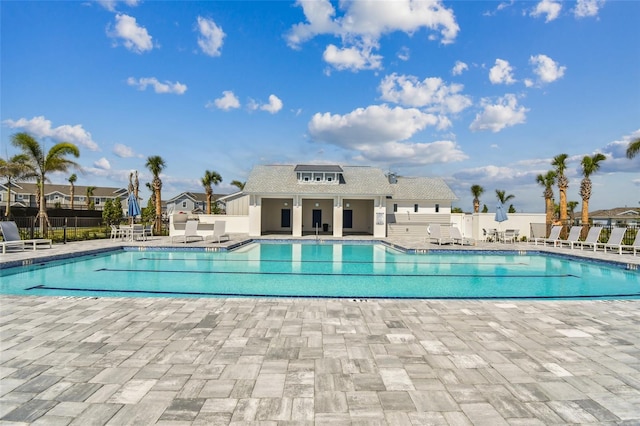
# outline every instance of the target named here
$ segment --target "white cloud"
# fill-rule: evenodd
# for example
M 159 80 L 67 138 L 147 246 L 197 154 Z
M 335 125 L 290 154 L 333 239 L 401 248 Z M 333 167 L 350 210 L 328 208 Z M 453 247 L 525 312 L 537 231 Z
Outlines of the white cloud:
M 140 155 L 136 155 L 134 151 L 131 147 L 121 144 L 115 144 L 113 149 L 113 153 L 117 156 L 121 158 L 125 158 L 140 157 Z
M 250 111 L 259 110 L 266 111 L 272 114 L 274 114 L 278 112 L 282 109 L 283 105 L 282 101 L 275 95 L 269 95 L 269 103 L 263 104 L 259 103 L 251 98 L 247 106 Z
M 138 26 L 135 18 L 124 14 L 117 14 L 115 18 L 115 27 L 113 31 L 108 30 L 107 33 L 111 38 L 120 38 L 127 49 L 136 53 L 142 53 L 153 49 L 152 38 L 144 27 Z
M 536 5 L 535 9 L 531 11 L 530 15 L 536 17 L 546 15 L 545 22 L 549 22 L 556 19 L 558 17 L 562 7 L 562 5 L 560 2 L 552 0 L 542 0 Z
M 576 6 L 574 10 L 574 15 L 576 18 L 580 18 L 597 16 L 600 8 L 604 6 L 605 0 L 577 0 Z
M 211 107 L 215 106 L 216 108 L 221 109 L 227 111 L 231 109 L 236 109 L 240 107 L 240 103 L 239 100 L 232 91 L 223 91 L 223 96 L 214 100 L 213 103 L 207 103 L 206 107 Z
M 469 68 L 467 64 L 461 61 L 456 61 L 456 62 L 452 70 L 452 74 L 455 75 L 460 75 Z
M 384 78 L 380 84 L 379 89 L 382 93 L 382 99 L 388 101 L 414 107 L 425 107 L 428 112 L 438 112 L 442 114 L 453 113 L 458 113 L 471 105 L 472 103 L 469 97 L 460 94 L 464 86 L 459 84 L 454 84 L 446 85 L 442 79 L 436 77 L 426 78 L 422 81 L 413 76 L 398 75 L 394 73 Z
M 499 98 L 495 104 L 491 104 L 488 99 L 483 99 L 481 103 L 483 107 L 483 111 L 477 114 L 469 129 L 473 131 L 489 130 L 495 133 L 507 127 L 513 126 L 517 124 L 523 124 L 526 120 L 526 114 L 529 110 L 522 106 L 518 106 L 518 102 L 516 96 L 512 94 L 507 94 L 503 97 Z
M 274 114 L 278 112 L 282 109 L 283 105 L 282 101 L 275 95 L 271 94 L 269 97 L 269 103 L 261 106 L 260 107 L 261 110 L 266 111 L 272 114 Z
M 489 74 L 489 78 L 492 84 L 507 84 L 507 85 L 515 83 L 516 81 L 513 76 L 513 69 L 510 65 L 508 61 L 501 59 L 496 59 L 495 64 L 490 70 Z
M 357 147 L 360 155 L 355 159 L 370 162 L 378 162 L 387 165 L 421 165 L 456 162 L 465 160 L 469 157 L 452 141 L 438 141 L 430 143 L 394 142 L 388 142 L 380 144 L 364 144 Z
M 91 134 L 84 129 L 81 125 L 64 125 L 52 128 L 52 123 L 43 116 L 38 116 L 29 120 L 22 118 L 16 121 L 12 120 L 5 120 L 4 124 L 11 128 L 20 128 L 38 138 L 50 138 L 58 142 L 69 142 L 77 145 L 81 145 L 92 151 L 99 151 L 98 144 L 92 140 Z
M 529 62 L 535 67 L 534 72 L 538 77 L 539 82 L 544 83 L 550 83 L 563 77 L 567 66 L 559 66 L 559 64 L 549 57 L 543 54 L 540 54 L 535 56 L 531 56 Z M 528 86 L 527 82 L 524 83 Z
M 96 168 L 104 170 L 110 170 L 111 168 L 110 162 L 104 157 L 101 158 L 93 163 Z
M 128 6 L 133 7 L 137 6 L 140 2 L 139 0 L 126 0 L 122 1 L 118 0 L 97 0 L 98 3 L 103 7 L 108 10 L 112 12 L 116 12 L 116 7 L 118 3 L 124 3 Z
M 178 82 L 173 83 L 168 81 L 166 81 L 163 83 L 158 80 L 154 77 L 136 79 L 130 76 L 127 80 L 127 84 L 131 86 L 136 86 L 140 91 L 146 90 L 147 86 L 152 86 L 155 92 L 159 94 L 166 94 L 166 93 L 182 95 L 187 91 L 187 86 Z
M 197 28 L 200 34 L 198 38 L 198 44 L 204 53 L 210 56 L 220 56 L 224 38 L 226 35 L 222 29 L 212 20 L 198 16 L 197 21 Z
M 443 44 L 452 43 L 456 38 L 459 28 L 452 10 L 445 8 L 439 0 L 424 1 L 398 0 L 394 2 L 371 0 L 340 2 L 339 7 L 343 14 L 339 17 L 329 0 L 306 1 L 298 0 L 296 5 L 302 7 L 306 22 L 293 25 L 286 37 L 289 46 L 296 49 L 303 43 L 318 35 L 333 35 L 342 39 L 342 46 L 329 45 L 324 54 L 325 60 L 334 60 L 330 64 L 342 70 L 377 69 L 382 57 L 371 53 L 373 49 L 379 49 L 378 43 L 382 35 L 398 31 L 412 34 L 424 27 L 439 33 Z
M 640 156 L 636 156 L 633 160 L 626 157 L 626 151 L 631 141 L 639 137 L 640 137 L 640 129 L 636 130 L 618 140 L 613 141 L 607 144 L 598 151 L 602 152 L 608 158 L 601 163 L 601 171 L 606 173 L 609 172 L 626 172 L 637 173 L 640 168 Z
M 323 60 L 338 70 L 347 70 L 356 71 L 366 69 L 377 69 L 381 68 L 381 64 L 382 56 L 373 54 L 371 51 L 374 46 L 339 48 L 330 43 L 326 48 L 323 54 Z
M 325 113 L 315 113 L 308 126 L 310 136 L 315 140 L 353 149 L 359 146 L 377 144 L 407 140 L 417 132 L 422 130 L 429 126 L 435 126 L 439 124 L 439 118 L 432 114 L 425 113 L 415 108 L 404 109 L 400 107 L 390 108 L 385 104 L 370 106 L 366 108 L 359 108 L 345 115 Z
M 408 61 L 410 58 L 410 51 L 408 47 L 404 46 L 398 51 L 397 56 L 400 60 L 404 61 Z

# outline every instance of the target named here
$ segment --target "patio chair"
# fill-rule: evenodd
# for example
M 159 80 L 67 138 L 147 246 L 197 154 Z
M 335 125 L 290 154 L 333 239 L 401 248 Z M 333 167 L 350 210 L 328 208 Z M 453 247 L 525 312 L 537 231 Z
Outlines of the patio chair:
M 605 243 L 596 243 L 594 250 L 596 250 L 600 247 L 602 247 L 605 253 L 607 250 L 607 248 L 613 249 L 617 249 L 619 254 L 622 254 L 622 241 L 626 232 L 626 227 L 617 227 L 612 229 L 611 233 L 607 242 Z
M 144 226 L 140 224 L 134 224 L 132 228 L 132 232 L 131 239 L 134 240 L 142 240 L 146 241 L 146 235 L 144 230 Z
M 578 241 L 574 243 L 574 247 L 580 246 L 581 251 L 585 246 L 592 246 L 595 252 L 601 232 L 603 228 L 595 226 L 590 228 L 587 236 L 584 241 Z
M 110 239 L 116 239 L 120 237 L 122 232 L 118 225 L 110 225 L 111 229 Z
M 517 230 L 513 229 L 506 229 L 500 236 L 500 242 L 506 243 L 508 242 L 515 243 L 517 238 L 518 233 Z
M 454 241 L 449 237 L 443 237 L 441 230 L 441 224 L 431 224 L 427 227 L 427 231 L 429 235 L 426 239 L 426 241 L 431 242 L 435 242 L 440 245 L 445 244 L 450 244 Z
M 548 237 L 544 238 L 532 238 L 531 241 L 533 241 L 535 245 L 537 245 L 539 241 L 546 245 L 548 243 L 553 243 L 555 247 L 558 240 L 559 241 L 560 237 L 560 233 L 562 229 L 562 225 L 554 225 L 551 229 L 551 230 Z
M 451 238 L 452 238 L 454 244 L 458 243 L 461 245 L 475 245 L 476 243 L 474 239 L 472 238 L 467 238 L 462 236 L 461 232 L 457 227 L 453 226 L 450 229 Z
M 172 243 L 176 238 L 180 238 L 186 244 L 189 239 L 204 240 L 202 236 L 197 233 L 198 221 L 196 220 L 187 220 L 185 226 L 184 232 L 177 235 L 172 236 L 171 239 Z
M 632 250 L 634 256 L 638 255 L 637 254 L 640 250 L 640 229 L 639 229 L 636 234 L 634 242 L 630 245 L 621 245 L 621 249 L 624 250 Z
M 153 225 L 146 225 L 144 228 L 144 235 L 145 239 L 148 237 L 153 236 Z
M 581 226 L 572 226 L 570 230 L 569 234 L 566 240 L 559 240 L 558 242 L 558 246 L 561 247 L 565 244 L 569 246 L 572 250 L 574 245 L 574 244 L 579 241 L 580 235 L 583 227 Z
M 228 241 L 230 240 L 230 236 L 226 233 L 226 222 L 224 221 L 215 221 L 213 232 L 211 238 L 215 240 L 219 243 L 224 239 Z
M 40 245 L 47 245 L 50 249 L 52 245 L 52 239 L 21 239 L 18 228 L 15 222 L 11 221 L 2 221 L 0 224 L 0 229 L 4 241 L 1 242 L 2 246 L 2 254 L 6 253 L 6 247 L 17 247 L 22 246 L 23 250 L 25 245 L 31 245 L 34 251 Z

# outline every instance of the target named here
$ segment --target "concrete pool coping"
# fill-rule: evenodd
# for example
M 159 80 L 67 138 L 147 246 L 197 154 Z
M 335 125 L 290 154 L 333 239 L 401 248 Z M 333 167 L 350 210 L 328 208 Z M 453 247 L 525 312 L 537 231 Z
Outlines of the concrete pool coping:
M 640 300 L 578 301 L 524 301 L 284 299 L 188 299 L 0 296 L 0 424 L 244 424 L 261 422 L 303 424 L 523 424 L 640 424 Z M 131 245 L 103 240 L 3 255 L 1 261 L 34 261 L 50 256 Z M 477 249 L 535 249 L 534 244 L 498 245 L 490 243 Z M 171 245 L 157 237 L 138 246 Z M 441 247 L 398 239 L 417 249 Z M 614 261 L 620 255 L 598 252 L 595 258 Z M 626 263 L 640 264 L 632 255 L 622 255 Z M 548 249 L 552 251 L 572 253 L 570 249 Z M 587 258 L 594 253 L 573 253 Z

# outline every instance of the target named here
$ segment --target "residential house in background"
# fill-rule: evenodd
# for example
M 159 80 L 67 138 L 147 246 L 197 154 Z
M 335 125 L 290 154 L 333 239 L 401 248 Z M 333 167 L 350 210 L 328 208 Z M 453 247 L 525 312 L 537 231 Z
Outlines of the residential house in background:
M 594 224 L 620 226 L 638 226 L 640 223 L 640 208 L 620 207 L 611 209 L 593 211 L 588 214 Z
M 206 193 L 183 192 L 167 200 L 166 201 L 166 208 L 163 210 L 169 215 L 173 214 L 186 213 L 199 214 L 206 213 L 206 200 L 207 202 Z M 223 195 L 217 194 L 213 194 L 212 199 L 212 208 L 218 201 L 218 199 Z
M 0 209 L 5 210 L 8 202 L 10 202 L 12 207 L 37 207 L 37 187 L 36 183 L 30 182 L 20 182 L 12 184 L 11 189 L 10 200 L 6 200 L 7 196 L 7 189 L 4 183 L 0 185 Z M 46 183 L 45 188 L 46 208 L 61 208 L 68 209 L 71 207 L 70 184 L 63 185 Z M 95 187 L 93 194 L 90 198 L 94 205 L 96 210 L 103 210 L 105 202 L 109 199 L 120 199 L 123 207 L 123 211 L 127 212 L 127 197 L 128 193 L 126 188 L 102 187 Z M 87 210 L 88 206 L 86 193 L 88 186 L 75 185 L 74 190 L 74 210 Z

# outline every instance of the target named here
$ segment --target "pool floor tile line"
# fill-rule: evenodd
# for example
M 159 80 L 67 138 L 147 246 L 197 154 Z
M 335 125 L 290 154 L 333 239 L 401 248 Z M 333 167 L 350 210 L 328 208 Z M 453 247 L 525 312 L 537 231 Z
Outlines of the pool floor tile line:
M 325 424 L 539 424 L 640 424 L 640 301 L 493 301 L 290 299 L 175 299 L 0 296 L 0 424 L 241 424 L 253 422 Z

